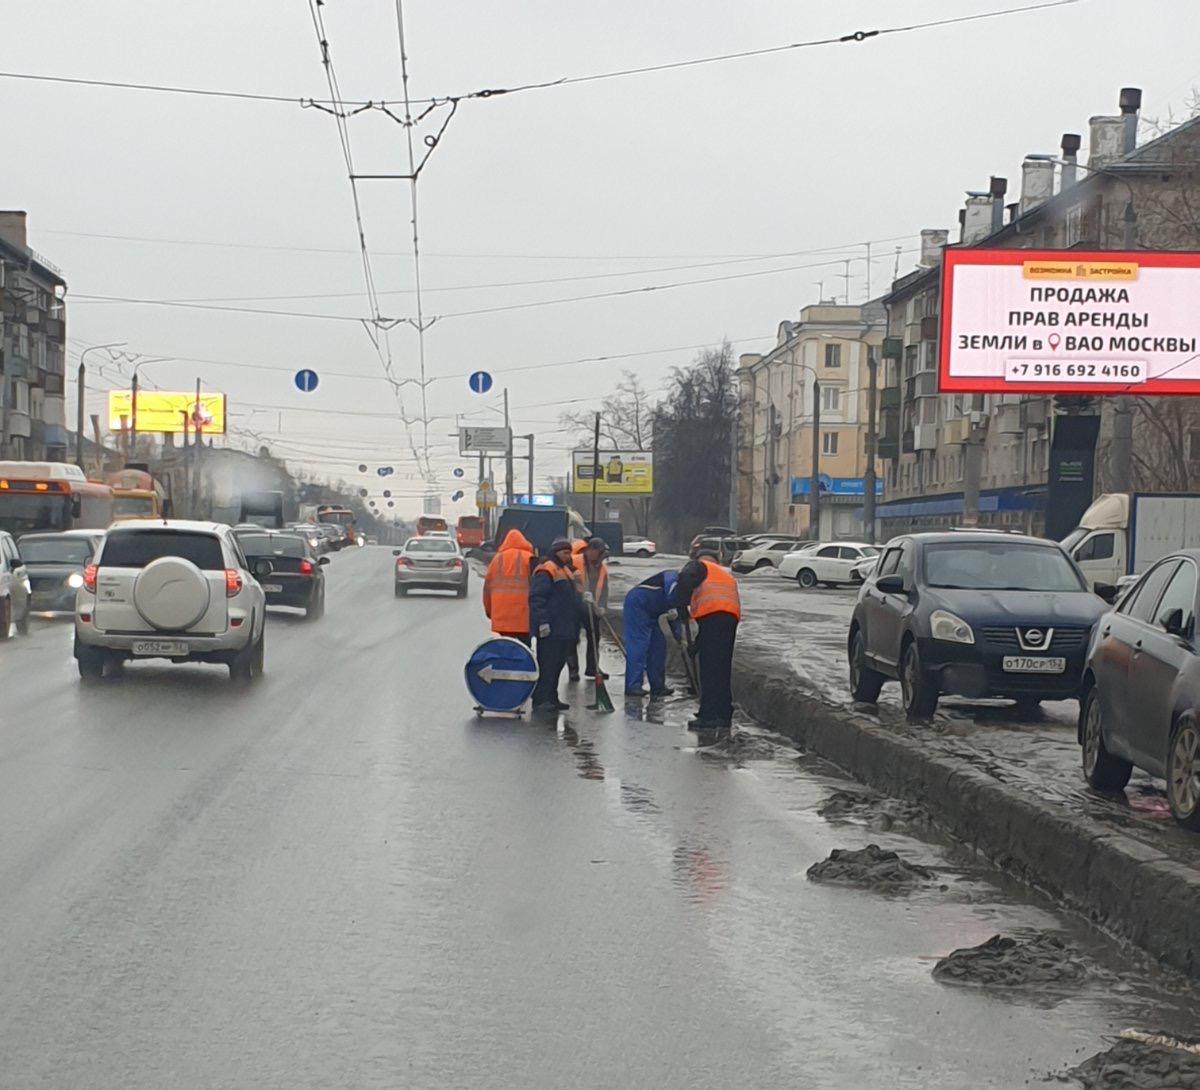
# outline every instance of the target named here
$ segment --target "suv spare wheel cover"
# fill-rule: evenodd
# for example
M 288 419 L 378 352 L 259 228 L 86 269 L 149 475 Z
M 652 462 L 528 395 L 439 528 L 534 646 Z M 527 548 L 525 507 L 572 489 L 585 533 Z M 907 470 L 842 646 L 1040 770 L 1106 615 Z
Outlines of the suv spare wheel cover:
M 181 630 L 189 628 L 203 617 L 209 605 L 210 589 L 204 573 L 192 562 L 180 557 L 167 556 L 153 560 L 137 576 L 133 590 L 133 600 L 138 612 L 147 623 L 158 630 Z

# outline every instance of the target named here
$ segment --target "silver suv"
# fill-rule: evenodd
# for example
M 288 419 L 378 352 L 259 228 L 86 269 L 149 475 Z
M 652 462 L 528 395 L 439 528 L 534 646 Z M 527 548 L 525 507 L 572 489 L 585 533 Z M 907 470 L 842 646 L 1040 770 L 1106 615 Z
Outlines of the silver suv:
M 115 525 L 108 533 L 95 562 L 87 567 L 76 599 L 74 652 L 81 678 L 94 679 L 102 676 L 107 664 L 118 668 L 127 659 L 163 658 L 174 660 L 226 663 L 234 681 L 248 681 L 262 672 L 264 655 L 265 597 L 257 579 L 271 574 L 271 561 L 258 560 L 252 573 L 229 527 L 211 523 L 166 520 Z

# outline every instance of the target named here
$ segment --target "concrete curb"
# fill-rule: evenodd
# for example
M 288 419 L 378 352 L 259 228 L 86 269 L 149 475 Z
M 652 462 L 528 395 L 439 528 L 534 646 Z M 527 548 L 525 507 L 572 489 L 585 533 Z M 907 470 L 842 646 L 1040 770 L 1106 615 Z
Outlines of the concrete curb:
M 922 804 L 942 829 L 1011 875 L 1076 909 L 1097 925 L 1137 945 L 1162 962 L 1194 979 L 1200 979 L 1200 872 L 1132 838 L 1099 826 L 1087 817 L 1073 815 L 986 776 L 963 759 L 928 753 L 917 742 L 886 730 L 869 714 L 827 703 L 787 667 L 740 652 L 735 656 L 733 684 L 736 703 L 754 718 L 882 793 Z
M 1097 924 L 1137 944 L 1158 959 L 1191 977 L 1200 978 L 1200 873 L 1133 839 L 1096 825 L 1091 818 L 1073 816 L 983 774 L 965 760 L 927 753 L 918 743 L 888 731 L 867 714 L 825 703 L 815 694 L 803 690 L 795 674 L 780 666 L 751 661 L 739 654 L 734 667 L 734 697 L 749 714 L 881 792 L 923 804 L 941 827 L 1008 873 L 1077 909 Z

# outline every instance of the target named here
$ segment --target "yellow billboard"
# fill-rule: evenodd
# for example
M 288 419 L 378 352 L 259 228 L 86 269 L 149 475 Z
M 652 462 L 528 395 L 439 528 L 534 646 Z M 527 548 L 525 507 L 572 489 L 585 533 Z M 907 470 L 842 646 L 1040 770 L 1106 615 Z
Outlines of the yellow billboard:
M 226 395 L 222 393 L 201 393 L 198 403 L 195 393 L 138 390 L 136 428 L 139 433 L 163 433 L 182 434 L 185 429 L 184 417 L 187 417 L 187 431 L 195 431 L 198 422 L 203 434 L 224 434 L 226 430 Z M 109 390 L 108 406 L 109 428 L 110 432 L 119 432 L 133 426 L 131 390 L 126 389 Z
M 599 474 L 596 476 L 594 455 L 592 451 L 574 451 L 572 457 L 572 492 L 590 494 L 593 490 L 593 478 L 595 478 L 595 492 L 600 495 L 649 496 L 653 491 L 653 456 L 651 452 L 637 451 L 600 451 L 599 456 Z

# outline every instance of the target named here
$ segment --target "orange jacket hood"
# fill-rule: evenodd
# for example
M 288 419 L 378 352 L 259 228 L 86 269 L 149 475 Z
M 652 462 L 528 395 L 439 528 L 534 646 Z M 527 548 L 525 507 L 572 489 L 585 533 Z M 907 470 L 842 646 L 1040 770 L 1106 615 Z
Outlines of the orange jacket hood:
M 501 545 L 498 551 L 500 552 L 514 550 L 525 552 L 533 554 L 534 550 L 533 546 L 518 529 L 513 529 L 508 532 Z

